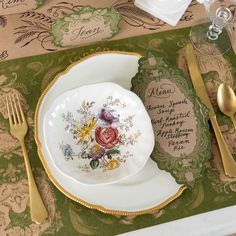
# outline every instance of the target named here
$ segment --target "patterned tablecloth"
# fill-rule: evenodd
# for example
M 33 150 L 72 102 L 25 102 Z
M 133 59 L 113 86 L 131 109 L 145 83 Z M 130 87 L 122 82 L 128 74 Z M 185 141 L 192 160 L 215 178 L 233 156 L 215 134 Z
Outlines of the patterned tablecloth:
M 236 204 L 236 179 L 229 179 L 224 175 L 216 142 L 213 137 L 212 150 L 212 160 L 207 163 L 207 169 L 205 178 L 196 184 L 193 190 L 187 190 L 176 200 L 161 210 L 142 216 L 113 216 L 104 214 L 95 210 L 91 210 L 67 198 L 50 182 L 37 156 L 36 147 L 33 136 L 33 130 L 34 126 L 33 119 L 36 104 L 41 93 L 58 72 L 62 71 L 73 62 L 89 54 L 99 51 L 110 50 L 131 51 L 144 53 L 148 50 L 164 53 L 172 64 L 186 71 L 186 66 L 183 56 L 183 49 L 188 41 L 189 28 L 146 34 L 153 32 L 164 30 L 168 28 L 166 24 L 147 15 L 134 8 L 132 1 L 127 0 L 117 1 L 101 1 L 96 5 L 105 6 L 114 5 L 122 14 L 123 19 L 120 33 L 116 36 L 116 40 L 74 49 L 67 49 L 62 51 L 58 48 L 54 48 L 57 52 L 51 52 L 51 46 L 49 41 L 47 47 L 37 38 L 29 42 L 29 37 L 24 36 L 20 39 L 16 40 L 19 35 L 14 35 L 14 28 L 24 24 L 29 20 L 33 24 L 42 20 L 49 24 L 52 17 L 56 17 L 66 11 L 72 11 L 80 7 L 71 1 L 67 3 L 53 0 L 37 11 L 1 17 L 1 28 L 0 48 L 3 60 L 0 64 L 0 235 L 108 235 L 112 235 L 150 226 L 204 212 Z M 5 94 L 11 91 L 18 94 L 24 102 L 24 108 L 27 115 L 30 130 L 27 136 L 26 143 L 34 174 L 40 190 L 50 215 L 49 219 L 43 225 L 36 225 L 30 220 L 28 200 L 28 185 L 21 150 L 18 142 L 12 138 L 9 132 L 5 102 Z M 199 57 L 199 62 L 213 105 L 215 105 L 218 118 L 223 133 L 230 147 L 232 152 L 236 154 L 236 133 L 229 119 L 221 115 L 217 108 L 215 99 L 218 86 L 221 81 L 225 81 L 235 88 L 236 62 L 233 49 L 223 56 L 213 57 Z M 201 7 L 194 2 L 183 18 L 179 26 L 186 26 L 196 21 L 194 10 L 199 13 Z M 7 60 L 23 56 L 15 60 Z M 90 1 L 92 6 L 96 1 Z M 86 1 L 79 1 L 80 5 Z M 137 37 L 128 36 L 141 35 Z M 27 57 L 34 54 L 38 55 Z

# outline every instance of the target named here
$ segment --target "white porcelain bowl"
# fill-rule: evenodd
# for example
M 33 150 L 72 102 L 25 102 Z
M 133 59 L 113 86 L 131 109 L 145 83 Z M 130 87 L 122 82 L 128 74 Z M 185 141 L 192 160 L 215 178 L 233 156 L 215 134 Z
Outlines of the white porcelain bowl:
M 70 90 L 59 95 L 54 101 L 45 116 L 43 127 L 45 135 L 45 140 L 50 157 L 57 168 L 64 174 L 84 184 L 92 185 L 113 183 L 135 174 L 143 168 L 153 149 L 154 145 L 154 136 L 151 121 L 142 102 L 138 96 L 116 84 L 107 82 L 83 86 Z

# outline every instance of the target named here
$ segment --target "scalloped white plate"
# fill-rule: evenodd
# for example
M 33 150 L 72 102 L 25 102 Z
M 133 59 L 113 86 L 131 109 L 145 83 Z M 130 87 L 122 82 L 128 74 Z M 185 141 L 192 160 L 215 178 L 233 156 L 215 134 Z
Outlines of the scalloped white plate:
M 159 169 L 154 161 L 149 158 L 144 168 L 137 174 L 118 183 L 114 184 L 93 186 L 83 185 L 61 173 L 54 165 L 50 157 L 45 141 L 45 131 L 43 128 L 43 122 L 46 112 L 57 96 L 64 92 L 79 86 L 101 82 L 114 82 L 128 89 L 131 87 L 131 80 L 138 71 L 138 60 L 142 56 L 136 53 L 120 52 L 101 52 L 84 58 L 73 64 L 64 72 L 58 75 L 49 85 L 40 98 L 35 113 L 35 138 L 38 148 L 38 154 L 48 175 L 57 188 L 67 196 L 72 199 L 90 208 L 99 210 L 103 212 L 111 214 L 130 215 L 138 215 L 148 213 L 163 207 L 181 195 L 185 187 L 176 183 L 175 179 L 168 173 Z

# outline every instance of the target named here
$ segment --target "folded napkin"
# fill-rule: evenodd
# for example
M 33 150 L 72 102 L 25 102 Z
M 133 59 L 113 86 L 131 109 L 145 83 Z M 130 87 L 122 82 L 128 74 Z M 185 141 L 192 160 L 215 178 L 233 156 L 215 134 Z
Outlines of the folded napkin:
M 184 13 L 191 2 L 191 0 L 167 0 L 169 1 L 163 0 L 135 0 L 135 5 L 139 8 L 162 20 L 167 23 L 173 26 L 175 26 L 178 22 Z

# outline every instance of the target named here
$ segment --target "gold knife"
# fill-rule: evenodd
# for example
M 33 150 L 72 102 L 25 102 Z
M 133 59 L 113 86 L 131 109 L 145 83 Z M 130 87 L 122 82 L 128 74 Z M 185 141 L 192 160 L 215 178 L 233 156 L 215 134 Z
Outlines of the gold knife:
M 201 100 L 201 101 L 209 110 L 209 117 L 216 137 L 220 152 L 223 165 L 225 174 L 230 177 L 236 177 L 236 163 L 224 139 L 218 124 L 215 112 L 209 98 L 205 85 L 198 67 L 197 62 L 197 61 L 193 47 L 190 43 L 186 47 L 186 58 L 190 75 L 192 82 L 193 85 L 196 92 L 196 93 Z

